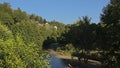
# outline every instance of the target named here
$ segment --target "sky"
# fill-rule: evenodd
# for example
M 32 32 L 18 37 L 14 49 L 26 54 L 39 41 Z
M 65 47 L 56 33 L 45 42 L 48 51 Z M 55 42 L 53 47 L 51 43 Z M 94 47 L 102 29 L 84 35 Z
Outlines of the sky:
M 17 9 L 19 7 L 24 11 L 28 13 L 29 14 L 34 14 L 38 15 L 42 17 L 48 21 L 56 20 L 57 21 L 67 24 L 71 24 L 77 22 L 75 21 L 79 19 L 79 17 L 87 16 L 91 18 L 91 22 L 96 23 L 98 23 L 100 18 L 100 14 L 102 13 L 103 6 L 104 8 L 109 2 L 109 0 L 0 0 L 0 3 L 7 2 L 9 2 L 11 6 L 13 9 Z

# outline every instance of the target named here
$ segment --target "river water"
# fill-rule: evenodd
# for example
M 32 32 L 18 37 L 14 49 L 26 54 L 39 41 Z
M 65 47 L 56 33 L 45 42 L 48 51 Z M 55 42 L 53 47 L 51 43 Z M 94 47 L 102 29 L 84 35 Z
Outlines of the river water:
M 54 50 L 55 46 L 53 46 L 52 47 L 53 43 L 50 48 L 49 51 L 53 53 L 49 54 L 51 55 L 49 59 L 50 60 L 50 64 L 51 68 L 68 68 L 68 64 L 67 66 L 60 58 L 57 58 L 55 57 L 56 53 Z M 96 64 L 96 62 L 92 63 L 91 65 L 91 63 L 87 64 L 83 64 L 78 68 L 101 68 L 101 65 Z M 99 62 L 99 64 L 100 64 L 100 63 Z
M 50 60 L 50 64 L 51 68 L 67 68 L 67 66 L 60 58 L 56 58 L 55 55 L 56 54 L 51 54 L 49 60 Z M 50 43 L 50 48 L 53 53 L 55 51 L 53 51 L 57 44 L 58 45 L 60 43 L 52 43 L 51 45 Z
M 67 68 L 67 67 L 62 60 L 53 56 L 52 56 L 49 58 L 50 62 L 51 68 Z

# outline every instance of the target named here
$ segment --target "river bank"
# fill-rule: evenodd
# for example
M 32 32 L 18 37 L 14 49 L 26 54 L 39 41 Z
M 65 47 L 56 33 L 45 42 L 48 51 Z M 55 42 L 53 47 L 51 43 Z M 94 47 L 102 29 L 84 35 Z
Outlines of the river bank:
M 83 63 L 80 61 L 79 61 L 77 57 L 68 56 L 64 55 L 62 55 L 52 49 L 47 50 L 49 51 L 49 53 L 52 57 L 51 61 L 53 62 L 60 63 L 57 65 L 61 65 L 61 63 L 63 67 L 61 68 L 66 68 L 64 67 L 71 68 L 101 68 L 101 63 L 99 61 L 91 60 L 89 58 L 88 63 Z M 58 62 L 53 58 L 57 58 L 57 60 L 60 60 Z M 53 66 L 52 68 L 54 68 Z M 57 68 L 59 68 L 58 66 Z

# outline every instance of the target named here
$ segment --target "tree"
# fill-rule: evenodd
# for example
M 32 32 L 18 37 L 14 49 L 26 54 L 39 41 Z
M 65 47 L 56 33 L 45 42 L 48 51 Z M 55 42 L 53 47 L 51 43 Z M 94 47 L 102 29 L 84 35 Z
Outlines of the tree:
M 43 53 L 41 49 L 39 48 L 38 47 L 35 43 L 34 45 L 34 41 L 30 41 L 32 42 L 26 44 L 23 40 L 22 37 L 22 35 L 18 34 L 14 37 L 13 38 L 13 34 L 12 31 L 7 28 L 8 27 L 0 23 L 0 67 L 3 68 L 49 68 L 48 62 L 49 63 L 48 59 L 45 58 L 48 58 L 46 53 Z
M 119 46 L 120 40 L 120 30 L 119 32 L 120 26 L 120 0 L 110 0 L 110 3 L 104 8 L 103 13 L 101 16 L 101 20 L 106 26 L 104 27 L 105 31 L 104 39 L 106 39 L 104 45 L 105 45 L 104 47 L 108 46 L 106 47 L 108 48 L 104 51 L 103 56 L 104 60 L 103 58 L 104 61 L 103 62 L 107 68 L 114 68 L 112 67 L 117 68 L 119 68 L 120 66 L 119 64 L 120 62 L 119 63 L 120 59 L 117 57 L 120 57 L 120 52 L 119 54 L 120 50 L 120 44 Z
M 38 23 L 43 24 L 44 23 L 45 25 L 46 21 L 46 20 L 41 17 L 34 14 L 31 14 L 29 17 L 30 19 Z
M 89 18 L 86 16 L 84 16 L 83 19 L 78 20 L 76 23 L 77 24 L 74 24 L 69 27 L 69 31 L 65 34 L 64 34 L 66 42 L 67 43 L 72 43 L 76 49 L 77 50 L 79 50 L 76 55 L 76 57 L 77 55 L 80 59 L 81 57 L 85 59 L 85 63 L 87 61 L 88 57 L 87 56 L 90 49 L 94 48 L 95 49 L 93 46 L 94 42 L 96 38 L 96 25 L 94 24 L 90 24 L 90 18 Z M 81 50 L 82 50 L 82 54 L 81 54 L 80 53 L 79 51 L 80 51 Z M 80 54 L 80 55 L 78 55 L 78 54 Z
M 41 26 L 40 26 L 36 23 L 35 23 L 32 21 L 26 21 L 24 20 L 16 24 L 12 27 L 13 34 L 15 35 L 20 34 L 21 35 L 23 39 L 26 44 L 31 42 L 31 41 L 35 43 L 37 45 L 38 45 L 39 48 L 42 48 L 42 46 L 44 39 L 48 38 L 44 35 L 46 35 L 44 30 L 45 28 Z
M 0 7 L 1 11 L 0 12 L 4 12 L 12 15 L 13 12 L 11 8 L 10 3 L 6 2 L 2 3 L 4 4 L 0 4 Z
M 103 9 L 103 13 L 101 15 L 101 21 L 108 25 L 113 24 L 117 24 L 119 22 L 120 18 L 120 0 L 110 0 L 110 3 Z
M 0 21 L 4 24 L 9 27 L 11 27 L 12 24 L 13 26 L 13 22 L 14 22 L 12 18 L 9 14 L 4 12 L 0 12 Z
M 26 12 L 24 12 L 19 8 L 16 10 L 14 10 L 13 17 L 14 23 L 17 23 L 22 21 L 23 20 L 28 20 L 29 18 L 29 17 Z
M 64 34 L 65 29 L 65 25 L 64 24 L 54 20 L 50 22 L 49 21 L 48 25 L 49 23 L 52 28 L 52 32 L 53 31 L 51 35 L 51 37 L 52 37 L 57 40 L 58 38 L 59 37 L 60 37 L 63 32 Z

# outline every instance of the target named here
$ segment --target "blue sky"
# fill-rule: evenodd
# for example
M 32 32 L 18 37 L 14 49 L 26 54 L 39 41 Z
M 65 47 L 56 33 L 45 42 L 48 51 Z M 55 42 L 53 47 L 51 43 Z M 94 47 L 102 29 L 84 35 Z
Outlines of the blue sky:
M 96 23 L 99 22 L 100 14 L 101 12 L 102 14 L 102 11 L 103 7 L 107 5 L 109 2 L 109 0 L 0 0 L 0 3 L 7 2 L 8 2 L 12 5 L 10 6 L 15 9 L 19 7 L 24 11 L 25 11 L 30 14 L 34 13 L 35 14 L 41 16 L 47 20 L 50 21 L 54 20 L 59 21 L 66 24 L 74 23 L 77 19 L 78 21 L 78 17 L 87 16 L 91 17 L 92 19 L 91 21 Z

